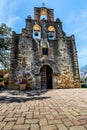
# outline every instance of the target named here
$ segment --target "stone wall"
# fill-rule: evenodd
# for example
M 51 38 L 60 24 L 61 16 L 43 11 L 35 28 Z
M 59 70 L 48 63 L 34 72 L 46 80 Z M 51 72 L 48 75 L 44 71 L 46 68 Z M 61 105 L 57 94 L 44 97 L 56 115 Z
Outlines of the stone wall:
M 40 20 L 40 12 L 42 8 L 35 8 L 34 11 L 35 18 L 33 21 L 32 19 L 29 15 L 26 20 L 26 25 L 24 29 L 22 29 L 22 33 L 20 34 L 16 34 L 14 31 L 13 34 L 12 38 L 11 57 L 11 64 L 10 79 L 9 84 L 10 82 L 10 89 L 17 89 L 19 88 L 18 83 L 18 78 L 21 75 L 26 77 L 28 83 L 27 84 L 27 88 L 36 89 L 40 89 L 41 87 L 41 77 L 40 68 L 44 65 L 49 65 L 52 69 L 53 72 L 52 77 L 53 88 L 69 88 L 80 87 L 79 69 L 78 64 L 77 52 L 76 47 L 74 35 L 67 37 L 65 33 L 62 28 L 62 24 L 60 20 L 58 19 L 55 21 L 53 21 L 54 17 L 53 12 L 53 10 L 45 8 L 47 15 L 49 18 L 49 20 Z M 41 38 L 39 39 L 34 39 L 33 36 L 33 27 L 36 23 L 37 24 L 40 26 L 41 30 Z M 48 28 L 49 26 L 53 26 L 55 29 L 55 39 L 51 40 L 48 39 Z M 48 55 L 43 55 L 42 49 L 45 47 L 48 48 Z

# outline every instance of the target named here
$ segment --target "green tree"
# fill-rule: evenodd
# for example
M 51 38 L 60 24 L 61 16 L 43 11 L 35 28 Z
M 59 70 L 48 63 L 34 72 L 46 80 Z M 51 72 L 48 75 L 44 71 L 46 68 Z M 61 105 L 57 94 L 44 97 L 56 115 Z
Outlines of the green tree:
M 10 48 L 11 38 L 11 34 L 12 32 L 10 27 L 6 27 L 8 26 L 5 24 L 1 24 L 0 29 L 0 69 L 9 69 L 10 65 Z
M 80 77 L 82 81 L 84 81 L 87 85 L 87 65 L 83 66 L 82 66 L 80 70 Z

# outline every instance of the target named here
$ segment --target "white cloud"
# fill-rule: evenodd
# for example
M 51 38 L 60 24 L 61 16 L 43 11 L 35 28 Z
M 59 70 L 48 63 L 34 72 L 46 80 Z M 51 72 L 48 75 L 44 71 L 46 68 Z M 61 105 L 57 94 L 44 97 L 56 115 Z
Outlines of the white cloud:
M 85 10 L 80 10 L 80 12 L 78 13 L 73 12 L 67 19 L 66 22 L 69 33 L 74 34 L 75 34 L 76 40 L 76 44 L 78 49 L 76 50 L 78 50 L 78 54 L 79 64 L 80 67 L 86 65 L 87 63 L 87 9 L 83 9 Z M 70 25 L 70 29 L 69 27 Z
M 5 0 L 1 0 L 0 3 L 0 22 L 2 22 L 4 18 L 5 12 L 5 8 L 6 4 Z
M 0 24 L 3 23 L 7 23 L 5 24 L 11 27 L 13 26 L 15 22 L 21 19 L 18 15 L 17 17 L 17 14 L 15 12 L 17 11 L 20 1 L 21 0 L 16 0 L 12 1 L 8 0 L 0 0 Z
M 10 16 L 8 19 L 6 24 L 8 25 L 6 26 L 13 27 L 15 23 L 15 22 L 20 20 L 22 19 L 18 16 Z
M 87 9 L 85 9 L 83 10 L 78 13 L 74 13 L 76 12 L 71 13 L 71 15 L 68 15 L 70 16 L 66 19 L 66 23 L 68 27 L 67 27 L 69 31 L 69 33 L 74 34 L 81 40 L 86 41 L 87 39 Z
M 81 13 L 80 17 L 81 15 L 81 18 L 84 18 L 82 19 L 87 18 L 87 10 L 85 10 Z

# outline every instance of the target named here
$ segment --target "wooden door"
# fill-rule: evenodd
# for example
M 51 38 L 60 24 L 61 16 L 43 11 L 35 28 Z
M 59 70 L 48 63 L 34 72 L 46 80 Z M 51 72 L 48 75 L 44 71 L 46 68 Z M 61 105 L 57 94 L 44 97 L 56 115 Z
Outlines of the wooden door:
M 41 69 L 41 88 L 44 89 L 45 89 L 47 84 L 46 79 L 46 66 L 43 66 Z
M 44 89 L 51 89 L 52 87 L 52 71 L 51 67 L 47 66 L 49 65 L 45 65 L 41 68 L 40 73 L 41 71 L 41 88 Z

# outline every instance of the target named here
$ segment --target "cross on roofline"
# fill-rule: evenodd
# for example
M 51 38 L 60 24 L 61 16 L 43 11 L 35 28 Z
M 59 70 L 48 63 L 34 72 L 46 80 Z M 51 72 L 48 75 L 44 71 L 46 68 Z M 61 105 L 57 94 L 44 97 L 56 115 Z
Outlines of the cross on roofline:
M 42 7 L 45 7 L 45 3 L 42 3 Z

